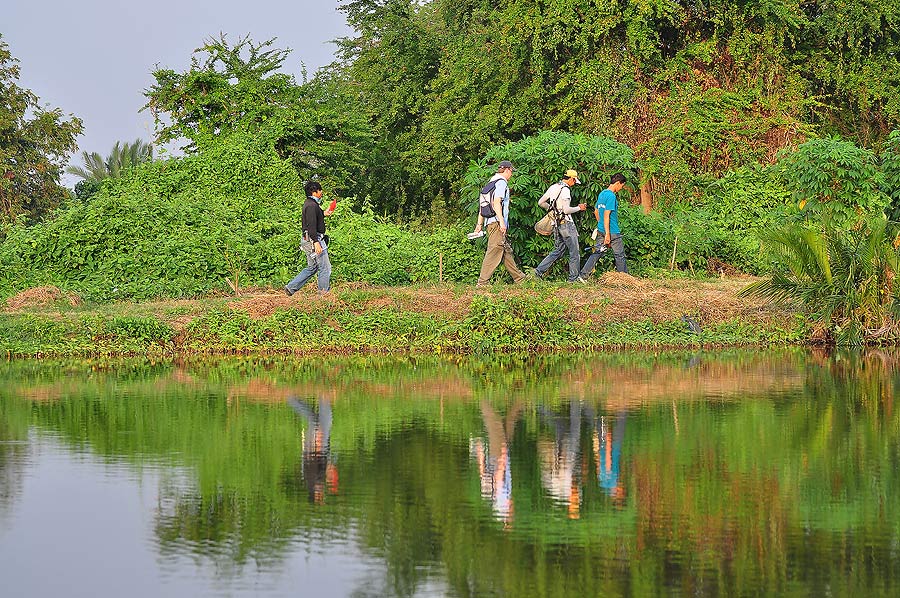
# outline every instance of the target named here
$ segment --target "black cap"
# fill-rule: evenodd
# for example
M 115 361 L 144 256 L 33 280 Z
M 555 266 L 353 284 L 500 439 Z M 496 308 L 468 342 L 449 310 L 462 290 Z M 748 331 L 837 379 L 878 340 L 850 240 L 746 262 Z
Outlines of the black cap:
M 498 172 L 507 168 L 514 171 L 515 169 L 513 166 L 512 162 L 507 160 L 504 160 L 499 163 L 497 167 Z

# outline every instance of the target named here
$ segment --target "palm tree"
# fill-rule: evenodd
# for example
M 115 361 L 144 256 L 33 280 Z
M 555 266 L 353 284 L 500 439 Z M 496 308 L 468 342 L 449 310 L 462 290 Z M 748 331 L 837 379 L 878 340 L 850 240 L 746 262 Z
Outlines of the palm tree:
M 900 334 L 900 285 L 894 281 L 900 269 L 900 232 L 896 224 L 881 218 L 873 218 L 846 229 L 826 220 L 816 228 L 793 224 L 770 230 L 760 236 L 774 263 L 770 276 L 752 284 L 742 291 L 742 295 L 753 295 L 784 304 L 800 304 L 826 327 L 833 342 L 843 345 L 895 342 Z
M 84 180 L 95 184 L 107 178 L 118 178 L 124 172 L 132 167 L 153 160 L 153 150 L 152 145 L 138 138 L 132 143 L 116 142 L 109 156 L 105 159 L 97 152 L 90 153 L 82 151 L 82 159 L 85 167 L 75 166 L 68 166 L 65 171 L 81 178 Z

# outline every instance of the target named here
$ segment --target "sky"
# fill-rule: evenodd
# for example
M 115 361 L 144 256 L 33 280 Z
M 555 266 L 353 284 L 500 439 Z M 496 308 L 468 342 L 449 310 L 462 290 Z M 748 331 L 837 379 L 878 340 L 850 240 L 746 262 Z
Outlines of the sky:
M 156 66 L 183 71 L 189 66 L 192 52 L 207 39 L 225 33 L 232 43 L 248 34 L 257 43 L 276 37 L 275 47 L 293 49 L 282 70 L 300 78 L 303 64 L 310 74 L 333 61 L 336 47 L 331 41 L 351 34 L 336 0 L 158 0 L 146 3 L 133 3 L 114 0 L 50 0 L 44 1 L 11 0 L 11 5 L 4 6 L 0 34 L 22 70 L 18 84 L 39 96 L 41 107 L 60 108 L 65 115 L 73 114 L 83 120 L 84 134 L 78 139 L 79 149 L 69 163 L 81 166 L 80 151 L 97 152 L 106 157 L 116 141 L 151 140 L 154 120 L 148 111 L 138 112 L 146 102 L 142 92 L 154 83 L 151 72 Z M 70 187 L 79 179 L 66 174 L 62 182 Z

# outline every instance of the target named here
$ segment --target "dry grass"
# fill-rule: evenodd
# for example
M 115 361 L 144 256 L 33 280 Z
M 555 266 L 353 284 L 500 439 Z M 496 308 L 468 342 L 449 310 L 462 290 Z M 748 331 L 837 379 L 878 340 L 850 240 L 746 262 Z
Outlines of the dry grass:
M 348 309 L 358 313 L 381 308 L 394 308 L 402 311 L 461 319 L 468 313 L 474 294 L 496 293 L 502 296 L 521 296 L 544 292 L 570 306 L 575 320 L 590 320 L 600 323 L 632 320 L 671 321 L 686 313 L 705 325 L 739 318 L 750 323 L 763 323 L 785 317 L 786 312 L 759 299 L 738 297 L 738 293 L 755 279 L 745 276 L 727 277 L 706 281 L 691 279 L 643 279 L 616 272 L 607 272 L 587 285 L 497 285 L 486 290 L 450 285 L 436 285 L 425 287 L 378 287 L 364 284 L 338 285 L 328 295 L 318 295 L 312 285 L 288 298 L 281 291 L 258 290 L 227 302 L 228 308 L 246 313 L 255 319 L 267 317 L 280 309 L 294 309 L 311 312 L 327 309 Z
M 99 308 L 104 312 L 130 314 L 152 314 L 179 330 L 212 307 L 223 306 L 246 313 L 254 319 L 265 318 L 282 309 L 293 309 L 312 313 L 339 309 L 360 313 L 381 308 L 394 308 L 401 311 L 454 319 L 466 317 L 475 294 L 494 294 L 504 297 L 546 294 L 571 307 L 570 314 L 578 321 L 590 320 L 595 323 L 649 320 L 658 323 L 677 319 L 686 313 L 704 325 L 738 319 L 749 323 L 763 324 L 785 318 L 788 313 L 759 299 L 738 296 L 739 291 L 755 279 L 744 276 L 726 277 L 709 280 L 685 279 L 643 279 L 608 271 L 586 285 L 535 283 L 516 285 L 499 284 L 485 289 L 462 285 L 438 285 L 399 287 L 379 287 L 360 283 L 338 284 L 329 295 L 319 295 L 311 284 L 289 298 L 279 289 L 245 289 L 236 297 L 112 304 Z M 50 309 L 60 311 L 62 299 L 73 307 L 81 303 L 76 296 L 53 287 L 39 287 L 21 292 L 6 302 L 7 313 L 31 309 Z
M 15 311 L 27 308 L 52 306 L 61 300 L 65 301 L 71 306 L 78 306 L 81 302 L 80 298 L 75 294 L 70 292 L 64 292 L 54 286 L 42 286 L 24 290 L 9 298 L 6 302 L 6 310 Z

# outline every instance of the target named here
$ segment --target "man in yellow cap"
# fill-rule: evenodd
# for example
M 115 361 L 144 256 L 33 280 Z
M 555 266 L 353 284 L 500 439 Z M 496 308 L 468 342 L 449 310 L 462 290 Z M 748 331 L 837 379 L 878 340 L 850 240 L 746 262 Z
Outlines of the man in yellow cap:
M 561 181 L 550 186 L 538 201 L 539 205 L 553 214 L 554 228 L 553 226 L 554 248 L 535 269 L 535 275 L 539 278 L 543 278 L 546 273 L 567 250 L 569 255 L 569 263 L 568 282 L 585 282 L 580 275 L 580 247 L 578 233 L 573 219 L 572 214 L 586 210 L 586 204 L 582 203 L 571 207 L 571 187 L 576 184 L 580 184 L 577 171 L 570 169 L 565 172 L 564 177 Z

